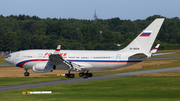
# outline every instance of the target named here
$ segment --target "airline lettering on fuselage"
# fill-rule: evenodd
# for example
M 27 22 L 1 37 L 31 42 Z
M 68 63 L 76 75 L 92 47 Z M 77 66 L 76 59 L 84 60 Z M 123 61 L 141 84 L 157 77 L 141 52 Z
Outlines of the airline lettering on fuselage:
M 66 53 L 60 53 L 61 56 L 66 56 L 68 54 Z M 48 56 L 52 54 L 53 53 L 45 53 L 44 56 Z

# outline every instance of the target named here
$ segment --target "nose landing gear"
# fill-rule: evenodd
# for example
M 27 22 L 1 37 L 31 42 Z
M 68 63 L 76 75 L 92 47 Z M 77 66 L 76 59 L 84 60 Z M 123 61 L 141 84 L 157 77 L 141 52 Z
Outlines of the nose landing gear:
M 30 74 L 31 73 L 27 72 L 28 69 L 24 69 L 27 71 L 24 73 L 24 76 L 29 76 Z

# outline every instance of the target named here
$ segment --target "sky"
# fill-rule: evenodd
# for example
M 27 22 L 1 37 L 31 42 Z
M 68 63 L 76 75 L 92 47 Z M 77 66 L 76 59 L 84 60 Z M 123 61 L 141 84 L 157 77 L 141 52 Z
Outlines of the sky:
M 150 16 L 156 15 L 160 15 L 168 18 L 179 17 L 180 19 L 180 11 L 179 13 L 180 7 L 180 0 L 0 0 L 0 15 L 6 16 L 13 15 L 18 15 L 23 14 L 31 16 L 37 16 L 41 18 L 64 18 L 69 19 L 67 18 L 84 19 L 93 20 L 93 18 L 96 8 L 96 13 L 99 19 L 109 19 L 113 18 L 118 17 L 123 20 L 127 19 L 134 20 L 141 19 L 145 19 Z

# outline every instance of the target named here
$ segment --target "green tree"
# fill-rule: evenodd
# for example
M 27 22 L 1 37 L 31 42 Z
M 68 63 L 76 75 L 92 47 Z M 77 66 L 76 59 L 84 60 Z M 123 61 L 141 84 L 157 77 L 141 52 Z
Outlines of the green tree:
M 103 32 L 102 35 L 103 39 L 103 43 L 115 43 L 115 37 L 114 33 L 108 30 L 107 30 Z

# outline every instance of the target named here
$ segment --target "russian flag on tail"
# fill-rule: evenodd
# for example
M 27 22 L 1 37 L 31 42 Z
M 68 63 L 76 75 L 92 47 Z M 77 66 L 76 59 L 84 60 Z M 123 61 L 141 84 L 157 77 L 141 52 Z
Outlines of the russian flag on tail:
M 56 49 L 56 51 L 60 51 L 60 49 Z
M 144 32 L 139 36 L 142 37 L 149 37 L 151 35 L 151 31 L 147 31 L 149 32 Z

